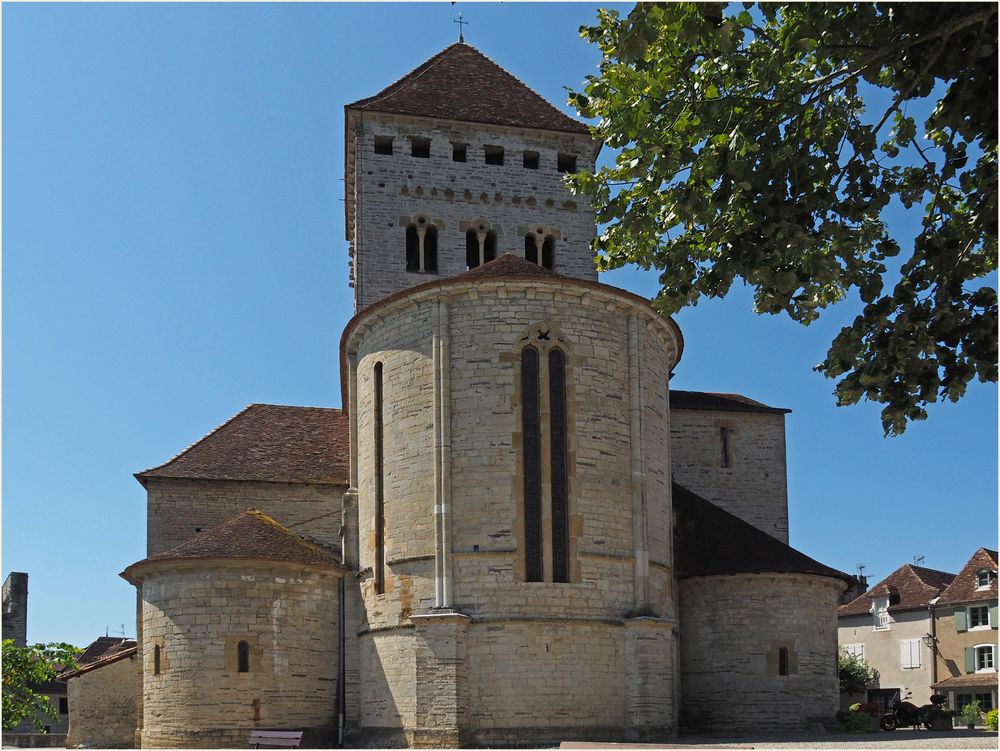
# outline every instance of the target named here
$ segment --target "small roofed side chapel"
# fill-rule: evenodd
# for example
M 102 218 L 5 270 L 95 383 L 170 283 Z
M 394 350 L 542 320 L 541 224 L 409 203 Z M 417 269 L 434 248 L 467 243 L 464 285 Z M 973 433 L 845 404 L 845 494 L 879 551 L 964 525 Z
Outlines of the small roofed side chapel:
M 593 258 L 594 214 L 587 200 L 566 191 L 563 174 L 593 168 L 599 147 L 584 124 L 569 118 L 474 48 L 461 42 L 448 47 L 380 92 L 345 106 L 346 226 L 356 313 L 340 338 L 341 409 L 253 404 L 165 463 L 136 475 L 148 494 L 147 557 L 122 573 L 137 588 L 139 718 L 135 742 L 145 747 L 244 747 L 252 730 L 304 731 L 304 745 L 417 746 L 525 746 L 573 741 L 663 741 L 688 730 L 796 730 L 832 720 L 838 706 L 836 606 L 851 578 L 788 547 L 784 413 L 742 395 L 671 391 L 668 380 L 683 359 L 683 334 L 644 298 L 598 281 Z

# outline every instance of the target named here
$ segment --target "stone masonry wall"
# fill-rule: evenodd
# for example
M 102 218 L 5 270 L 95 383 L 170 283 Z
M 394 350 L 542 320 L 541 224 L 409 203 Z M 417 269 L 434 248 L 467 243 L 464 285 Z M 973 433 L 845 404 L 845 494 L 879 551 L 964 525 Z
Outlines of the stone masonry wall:
M 722 508 L 784 542 L 788 542 L 786 459 L 784 415 L 779 413 L 759 413 L 713 410 L 672 409 L 670 414 L 671 446 L 671 465 L 674 479 L 680 484 Z M 721 469 L 721 444 L 720 431 L 722 427 L 728 428 L 730 467 Z
M 837 669 L 837 600 L 844 585 L 835 578 L 794 574 L 740 574 L 680 579 L 681 729 L 724 733 L 808 730 L 812 724 L 831 721 L 840 705 Z M 778 674 L 778 652 L 781 647 L 788 649 L 789 675 Z
M 306 730 L 305 742 L 327 744 L 335 740 L 338 645 L 337 574 L 323 571 L 259 561 L 230 563 L 197 561 L 147 573 L 142 585 L 142 629 L 144 669 L 142 747 L 243 747 L 252 728 Z M 237 672 L 236 651 L 239 640 L 249 641 L 250 671 Z M 154 674 L 155 646 L 161 647 L 161 674 Z
M 443 122 L 377 113 L 353 113 L 347 127 L 357 127 L 354 255 L 357 310 L 399 290 L 466 270 L 465 231 L 470 223 L 485 220 L 497 234 L 497 256 L 507 251 L 524 256 L 524 233 L 542 226 L 555 232 L 555 271 L 569 276 L 596 281 L 597 275 L 590 243 L 595 233 L 594 213 L 587 198 L 570 194 L 556 168 L 557 152 L 576 154 L 578 170 L 593 170 L 594 144 L 587 135 Z M 419 214 L 438 227 L 438 274 L 406 272 L 405 231 L 409 218 Z M 483 146 L 488 144 L 505 147 L 504 165 L 485 165 Z M 410 136 L 431 138 L 430 158 L 412 157 Z M 393 136 L 393 155 L 374 154 L 374 136 Z M 467 144 L 466 162 L 452 161 L 452 142 Z M 523 167 L 524 150 L 539 152 L 538 170 Z
M 137 718 L 137 659 L 135 655 L 84 673 L 68 681 L 69 727 L 66 742 L 68 749 L 84 746 L 91 748 L 133 748 Z
M 2 628 L 3 638 L 13 640 L 15 646 L 26 646 L 26 632 L 28 589 L 28 574 L 21 572 L 11 572 L 3 583 L 2 592 Z
M 251 508 L 257 508 L 306 539 L 334 550 L 339 550 L 342 498 L 345 486 L 315 484 L 149 478 L 147 482 L 147 556 L 156 555 L 184 543 L 198 534 Z

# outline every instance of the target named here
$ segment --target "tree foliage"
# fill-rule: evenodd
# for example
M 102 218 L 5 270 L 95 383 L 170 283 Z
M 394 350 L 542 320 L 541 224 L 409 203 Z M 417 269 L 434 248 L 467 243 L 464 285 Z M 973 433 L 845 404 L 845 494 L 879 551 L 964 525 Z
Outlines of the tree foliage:
M 838 653 L 838 670 L 841 693 L 856 694 L 865 693 L 868 688 L 878 688 L 880 677 L 878 671 L 872 667 L 860 656 L 851 654 L 841 647 Z
M 39 732 L 45 732 L 42 718 L 45 714 L 54 720 L 58 717 L 57 711 L 47 696 L 38 691 L 44 684 L 53 681 L 61 668 L 76 668 L 75 657 L 81 650 L 66 643 L 39 644 L 23 647 L 15 646 L 12 640 L 6 639 L 2 641 L 2 728 L 6 731 L 14 728 L 29 718 Z
M 603 270 L 631 263 L 662 270 L 656 305 L 666 315 L 706 297 L 723 297 L 738 279 L 752 286 L 758 313 L 784 313 L 804 325 L 855 290 L 864 306 L 851 325 L 840 330 L 818 370 L 836 381 L 837 404 L 854 404 L 863 397 L 883 404 L 882 421 L 886 434 L 902 433 L 910 420 L 925 419 L 927 402 L 961 398 L 970 380 L 997 381 L 997 295 L 982 279 L 997 269 L 997 4 L 976 3 L 803 3 L 799 4 L 639 3 L 625 19 L 613 10 L 600 10 L 597 25 L 580 30 L 603 53 L 600 68 L 569 100 L 585 118 L 599 118 L 594 134 L 618 152 L 613 166 L 569 178 L 573 189 L 593 196 L 599 223 L 608 225 L 595 242 Z M 918 236 L 905 252 L 884 219 L 890 204 L 923 212 Z

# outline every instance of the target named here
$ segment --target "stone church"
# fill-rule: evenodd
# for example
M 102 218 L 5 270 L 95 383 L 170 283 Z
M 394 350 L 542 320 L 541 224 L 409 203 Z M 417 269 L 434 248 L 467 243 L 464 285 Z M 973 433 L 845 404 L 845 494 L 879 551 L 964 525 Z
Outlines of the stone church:
M 836 605 L 851 578 L 788 547 L 784 413 L 741 395 L 670 390 L 685 345 L 679 327 L 635 294 L 599 282 L 594 263 L 595 216 L 587 200 L 566 191 L 564 173 L 593 169 L 599 147 L 584 124 L 569 118 L 475 49 L 458 42 L 384 89 L 345 107 L 346 228 L 356 314 L 340 337 L 341 409 L 252 404 L 169 461 L 135 475 L 148 493 L 147 557 L 122 572 L 138 588 L 139 714 L 136 742 L 144 747 L 245 747 L 251 729 L 303 730 L 307 745 L 425 746 L 550 745 L 566 740 L 658 741 L 688 730 L 799 729 L 830 720 L 838 706 Z

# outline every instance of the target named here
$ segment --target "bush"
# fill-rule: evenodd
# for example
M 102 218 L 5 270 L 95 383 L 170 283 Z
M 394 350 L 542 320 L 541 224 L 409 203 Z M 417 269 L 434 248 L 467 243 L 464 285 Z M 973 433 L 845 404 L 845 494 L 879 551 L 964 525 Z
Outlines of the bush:
M 987 727 L 990 731 L 997 732 L 998 730 L 998 709 L 993 709 L 986 713 L 985 719 Z
M 973 725 L 979 721 L 981 717 L 981 706 L 978 700 L 974 700 L 961 707 L 960 714 L 963 724 L 967 725 Z
M 876 722 L 874 717 L 866 712 L 862 711 L 850 711 L 846 724 L 848 732 L 853 733 L 871 733 L 876 731 Z

